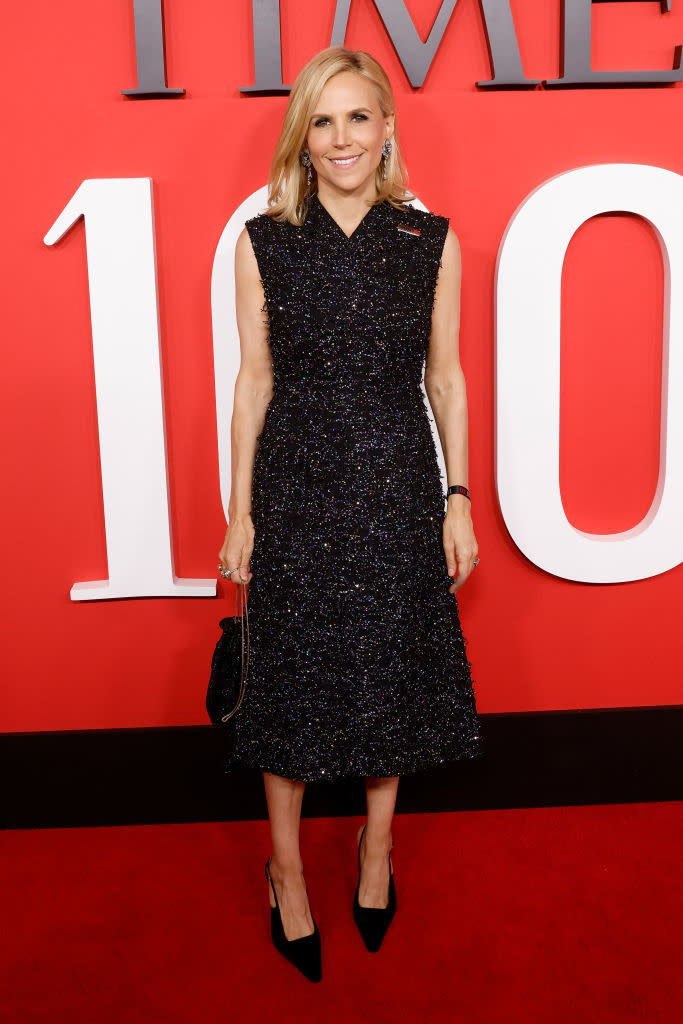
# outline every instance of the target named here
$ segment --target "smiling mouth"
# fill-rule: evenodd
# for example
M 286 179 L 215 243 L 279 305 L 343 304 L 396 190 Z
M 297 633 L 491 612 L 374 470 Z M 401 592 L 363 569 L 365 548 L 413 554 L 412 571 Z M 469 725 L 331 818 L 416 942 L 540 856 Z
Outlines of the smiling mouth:
M 340 167 L 346 167 L 353 166 L 358 160 L 362 154 L 358 154 L 352 157 L 340 158 L 328 158 L 333 165 Z

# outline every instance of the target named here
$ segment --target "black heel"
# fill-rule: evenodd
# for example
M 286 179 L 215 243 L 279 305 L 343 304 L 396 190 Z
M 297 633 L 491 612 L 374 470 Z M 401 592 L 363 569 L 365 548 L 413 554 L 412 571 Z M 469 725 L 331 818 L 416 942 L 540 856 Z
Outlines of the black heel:
M 286 939 L 276 891 L 270 875 L 269 867 L 271 857 L 265 863 L 265 874 L 274 895 L 276 906 L 271 908 L 271 935 L 273 943 L 279 952 L 311 981 L 316 983 L 322 979 L 321 957 L 321 947 L 320 934 L 314 918 L 314 933 L 291 940 Z
M 377 952 L 382 944 L 383 939 L 396 911 L 396 893 L 390 851 L 388 856 L 390 873 L 388 891 L 388 902 L 386 908 L 370 908 L 362 907 L 359 903 L 360 875 L 361 869 L 360 850 L 366 826 L 364 826 L 358 841 L 358 880 L 353 905 L 353 917 L 369 952 Z

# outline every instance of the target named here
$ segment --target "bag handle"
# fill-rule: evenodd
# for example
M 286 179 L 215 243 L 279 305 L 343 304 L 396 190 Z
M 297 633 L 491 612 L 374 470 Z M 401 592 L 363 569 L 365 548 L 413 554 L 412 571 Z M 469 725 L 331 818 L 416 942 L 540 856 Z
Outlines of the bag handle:
M 247 600 L 246 583 L 238 582 L 238 598 L 240 607 L 241 631 L 241 672 L 239 696 L 235 707 L 227 714 L 220 717 L 223 723 L 227 722 L 236 712 L 240 707 L 245 691 L 248 671 L 249 655 L 249 633 Z M 246 623 L 246 662 L 245 659 L 245 621 Z

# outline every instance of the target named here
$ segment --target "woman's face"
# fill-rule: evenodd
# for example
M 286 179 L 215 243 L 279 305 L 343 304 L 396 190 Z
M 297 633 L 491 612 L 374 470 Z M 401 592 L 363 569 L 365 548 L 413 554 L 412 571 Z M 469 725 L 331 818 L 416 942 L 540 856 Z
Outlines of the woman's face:
M 394 114 L 383 117 L 372 84 L 360 74 L 347 71 L 336 75 L 326 83 L 309 124 L 306 145 L 310 152 L 312 162 L 318 176 L 318 186 L 324 184 L 334 191 L 349 192 L 364 192 L 369 182 L 373 182 L 376 169 L 381 161 L 383 142 L 394 133 Z

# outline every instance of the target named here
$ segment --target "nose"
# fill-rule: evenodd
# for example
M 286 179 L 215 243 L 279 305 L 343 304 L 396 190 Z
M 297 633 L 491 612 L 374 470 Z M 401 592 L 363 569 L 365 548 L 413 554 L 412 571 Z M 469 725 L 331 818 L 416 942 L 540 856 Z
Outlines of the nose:
M 333 146 L 340 148 L 344 148 L 348 145 L 349 137 L 349 127 L 342 118 L 342 121 L 337 123 L 334 128 L 333 135 Z

